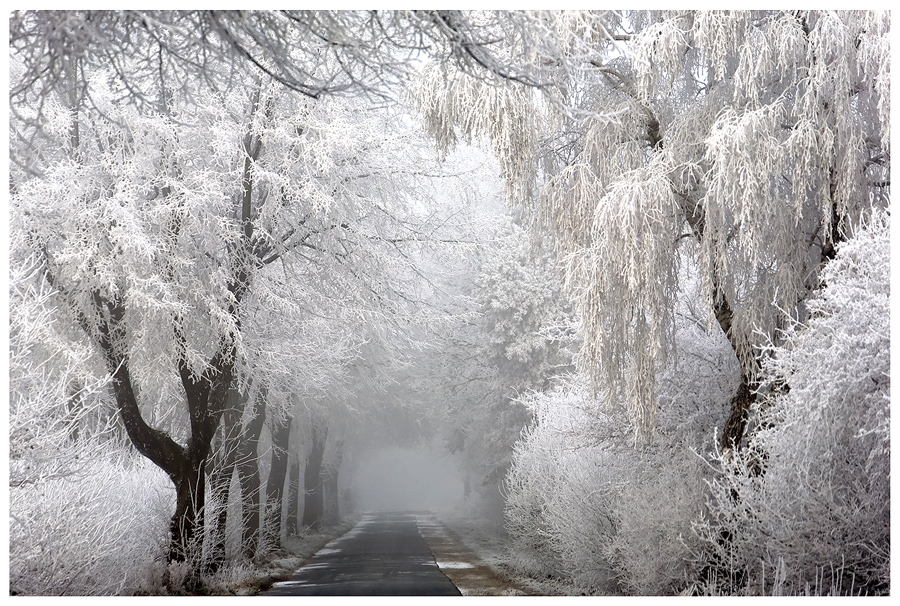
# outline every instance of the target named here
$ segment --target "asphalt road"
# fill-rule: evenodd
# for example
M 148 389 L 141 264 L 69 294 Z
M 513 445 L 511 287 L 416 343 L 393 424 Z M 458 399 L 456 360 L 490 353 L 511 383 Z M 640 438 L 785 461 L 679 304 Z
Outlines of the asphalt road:
M 386 512 L 365 515 L 357 525 L 344 535 L 328 544 L 316 554 L 287 581 L 275 583 L 271 589 L 259 595 L 333 595 L 356 596 L 397 595 L 425 595 L 430 596 L 461 595 L 458 589 L 439 569 L 429 546 L 420 533 L 413 513 Z

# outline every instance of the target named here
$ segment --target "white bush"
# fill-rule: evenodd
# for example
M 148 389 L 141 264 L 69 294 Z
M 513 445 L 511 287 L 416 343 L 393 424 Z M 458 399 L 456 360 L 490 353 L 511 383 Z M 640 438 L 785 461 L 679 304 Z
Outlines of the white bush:
M 93 453 L 86 443 L 81 456 L 90 457 L 76 473 L 10 489 L 10 593 L 24 595 L 120 595 L 146 591 L 157 592 L 163 585 L 169 519 L 174 506 L 174 491 L 168 478 L 147 460 L 135 454 L 123 455 L 103 450 L 99 443 Z
M 108 376 L 99 369 L 88 348 L 71 338 L 71 327 L 56 317 L 55 299 L 34 259 L 24 259 L 10 264 L 9 465 L 9 555 L 10 593 L 30 595 L 90 595 L 158 591 L 162 585 L 169 518 L 174 507 L 174 490 L 170 481 L 160 470 L 125 446 L 107 395 Z
M 569 440 L 568 429 L 576 425 L 581 426 L 584 422 L 578 406 L 583 398 L 583 391 L 576 386 L 563 386 L 546 395 L 535 394 L 523 401 L 534 414 L 534 422 L 523 431 L 521 440 L 515 445 L 511 466 L 506 479 L 506 525 L 512 539 L 513 564 L 525 572 L 536 576 L 568 574 L 557 546 L 554 504 L 558 503 L 559 497 L 566 488 L 575 458 Z
M 711 471 L 702 453 L 714 436 L 714 425 L 726 416 L 726 406 L 738 378 L 737 361 L 723 337 L 708 335 L 686 313 L 679 322 L 677 365 L 670 366 L 660 377 L 661 397 L 657 432 L 652 442 L 636 445 L 631 418 L 624 409 L 604 407 L 591 396 L 583 381 L 578 379 L 547 394 L 534 394 L 524 400 L 536 417 L 517 445 L 507 481 L 507 523 L 519 567 L 532 575 L 563 575 L 584 591 L 599 593 L 619 592 L 654 595 L 680 592 L 699 573 L 691 555 L 699 541 L 690 529 L 705 511 L 706 484 Z
M 761 401 L 755 416 L 756 430 L 746 450 L 732 458 L 721 457 L 724 472 L 713 484 L 712 519 L 698 527 L 712 565 L 710 591 L 756 593 L 885 593 L 889 590 L 890 538 L 890 308 L 889 304 L 890 252 L 889 215 L 877 215 L 866 229 L 840 247 L 837 257 L 825 268 L 822 278 L 827 285 L 809 305 L 810 317 L 806 325 L 788 331 L 785 343 L 774 350 L 771 363 L 765 369 L 770 397 Z

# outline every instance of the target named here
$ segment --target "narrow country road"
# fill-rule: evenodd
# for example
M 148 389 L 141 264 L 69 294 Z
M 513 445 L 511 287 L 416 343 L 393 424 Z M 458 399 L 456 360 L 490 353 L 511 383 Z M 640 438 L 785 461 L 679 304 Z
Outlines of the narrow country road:
M 416 514 L 410 513 L 384 512 L 364 515 L 360 522 L 344 535 L 328 544 L 316 554 L 288 580 L 276 583 L 267 591 L 259 595 L 334 595 L 357 596 L 392 595 L 461 595 L 460 591 L 439 569 L 430 547 L 419 531 Z

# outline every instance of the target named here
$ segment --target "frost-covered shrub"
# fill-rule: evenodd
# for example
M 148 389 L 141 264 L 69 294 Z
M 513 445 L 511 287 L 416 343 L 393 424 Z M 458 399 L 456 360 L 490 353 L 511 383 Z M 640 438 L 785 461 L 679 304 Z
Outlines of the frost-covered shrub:
M 840 247 L 837 257 L 825 268 L 822 277 L 827 286 L 809 304 L 810 318 L 806 324 L 788 331 L 784 344 L 775 348 L 765 371 L 770 397 L 763 399 L 755 414 L 756 429 L 747 448 L 736 456 L 719 458 L 725 470 L 712 484 L 711 520 L 698 527 L 712 565 L 710 591 L 757 593 L 881 593 L 889 590 L 890 536 L 890 313 L 889 298 L 890 252 L 889 215 L 880 214 L 860 234 Z
M 551 575 L 569 578 L 589 591 L 606 585 L 609 580 L 609 568 L 604 557 L 604 547 L 609 544 L 614 528 L 610 498 L 618 483 L 612 468 L 613 458 L 590 437 L 598 411 L 585 386 L 577 381 L 546 394 L 535 394 L 525 401 L 534 414 L 534 422 L 524 432 L 516 448 L 506 485 L 507 491 L 506 516 L 507 528 L 514 542 L 515 564 L 527 573 L 537 576 Z
M 617 526 L 607 551 L 607 556 L 613 568 L 620 589 L 630 594 L 665 595 L 680 592 L 688 581 L 696 575 L 695 566 L 688 557 L 693 541 L 691 534 L 692 523 L 704 510 L 703 504 L 706 496 L 704 480 L 708 472 L 705 462 L 692 449 L 672 444 L 671 449 L 658 449 L 636 460 L 628 483 L 622 485 L 616 497 L 615 506 Z
M 684 580 L 685 547 L 679 537 L 690 535 L 691 522 L 699 515 L 704 502 L 702 475 L 703 462 L 687 444 L 635 448 L 630 442 L 632 429 L 625 413 L 604 414 L 583 385 L 574 384 L 549 394 L 532 397 L 528 402 L 535 414 L 535 423 L 527 429 L 517 447 L 507 484 L 507 527 L 513 539 L 519 567 L 534 575 L 552 574 L 567 577 L 584 591 L 659 594 L 675 591 Z
M 174 492 L 167 477 L 147 460 L 134 454 L 125 455 L 101 451 L 102 445 L 96 445 L 97 451 L 82 450 L 82 456 L 93 457 L 81 466 L 78 473 L 10 489 L 10 593 L 25 595 L 120 595 L 143 591 L 157 592 L 163 585 L 169 516 L 174 504 Z
M 534 576 L 553 575 L 566 575 L 567 571 L 556 544 L 552 517 L 554 513 L 552 500 L 566 488 L 567 476 L 577 458 L 567 440 L 570 427 L 585 423 L 579 407 L 584 394 L 577 386 L 560 386 L 548 394 L 535 394 L 524 401 L 534 416 L 533 423 L 523 431 L 521 439 L 515 444 L 511 467 L 505 480 L 506 498 L 505 515 L 507 528 L 512 540 L 513 565 Z
M 108 377 L 99 369 L 89 350 L 71 338 L 71 327 L 54 315 L 54 293 L 42 278 L 36 259 L 28 258 L 10 263 L 9 422 L 9 555 L 10 593 L 30 595 L 84 595 L 129 593 L 142 590 L 156 591 L 161 585 L 165 564 L 162 558 L 174 496 L 170 480 L 151 463 L 124 446 L 107 397 Z
M 582 377 L 547 394 L 535 394 L 523 400 L 536 417 L 517 445 L 507 483 L 506 525 L 514 541 L 515 564 L 530 574 L 553 574 L 569 578 L 584 591 L 600 593 L 619 592 L 656 595 L 680 592 L 698 573 L 690 554 L 697 549 L 697 537 L 691 533 L 692 525 L 703 515 L 707 496 L 705 481 L 711 472 L 703 454 L 714 437 L 714 428 L 726 415 L 725 406 L 738 378 L 737 362 L 723 336 L 707 334 L 686 312 L 679 322 L 677 360 L 660 375 L 661 394 L 657 430 L 652 442 L 635 445 L 632 418 L 625 409 L 605 406 L 592 397 Z

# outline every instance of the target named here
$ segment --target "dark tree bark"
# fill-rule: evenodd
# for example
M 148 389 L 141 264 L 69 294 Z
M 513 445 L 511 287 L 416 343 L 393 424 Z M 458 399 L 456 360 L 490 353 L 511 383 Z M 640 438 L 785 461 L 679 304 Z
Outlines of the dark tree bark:
M 307 459 L 304 477 L 305 491 L 304 507 L 302 525 L 314 529 L 320 528 L 323 520 L 324 509 L 322 475 L 322 462 L 327 434 L 327 429 L 318 430 L 314 425 L 312 431 L 312 441 L 310 451 Z
M 213 532 L 213 539 L 207 559 L 206 574 L 214 574 L 225 563 L 226 549 L 228 505 L 230 498 L 230 488 L 236 465 L 237 453 L 241 430 L 241 416 L 247 399 L 246 392 L 241 393 L 233 384 L 229 391 L 226 409 L 222 419 L 222 429 L 223 437 L 210 472 L 210 490 L 219 505 Z
M 262 391 L 249 401 L 249 419 L 240 438 L 237 454 L 237 468 L 242 497 L 242 549 L 244 557 L 251 560 L 256 556 L 259 545 L 260 533 L 260 494 L 261 482 L 258 461 L 258 443 L 264 426 L 266 398 L 265 390 Z
M 272 422 L 272 453 L 270 470 L 266 485 L 265 528 L 266 546 L 276 549 L 281 547 L 281 530 L 282 508 L 285 479 L 287 475 L 289 442 L 292 418 L 288 413 Z
M 183 389 L 190 423 L 187 443 L 183 446 L 166 433 L 150 426 L 142 416 L 132 372 L 126 316 L 126 301 L 123 297 L 125 276 L 120 278 L 120 288 L 111 292 L 90 288 L 57 270 L 56 261 L 48 249 L 48 242 L 39 241 L 36 232 L 28 232 L 33 248 L 43 256 L 46 281 L 66 299 L 75 319 L 102 355 L 112 379 L 112 388 L 121 422 L 136 450 L 149 459 L 169 476 L 176 489 L 176 507 L 170 526 L 169 562 L 188 562 L 190 571 L 185 582 L 188 590 L 200 589 L 206 476 L 212 441 L 226 406 L 228 391 L 235 374 L 236 334 L 231 332 L 221 334 L 215 350 L 199 374 L 188 360 L 189 345 L 182 318 L 176 315 L 172 320 L 176 369 Z M 246 155 L 242 174 L 239 207 L 241 238 L 225 244 L 229 260 L 226 288 L 230 296 L 224 312 L 233 319 L 236 332 L 241 330 L 241 305 L 255 267 L 278 258 L 280 254 L 260 245 L 262 240 L 255 235 L 253 199 L 254 184 L 252 165 L 260 153 L 261 139 L 248 128 L 241 146 Z M 167 243 L 173 250 L 162 250 L 158 260 L 167 279 L 174 281 L 173 251 L 181 235 L 183 211 L 176 206 L 168 226 Z M 78 159 L 80 150 L 77 117 L 81 110 L 81 92 L 73 88 L 67 92 L 77 119 L 69 135 L 73 157 Z M 251 115 L 264 110 L 270 119 L 275 100 L 269 99 L 266 108 L 260 107 L 258 90 L 252 101 Z M 255 464 L 258 430 L 247 435 L 252 438 L 252 459 Z M 258 529 L 259 472 L 256 468 L 256 490 L 250 490 L 257 500 L 256 512 Z M 254 478 L 251 474 L 243 476 L 251 487 Z M 168 196 L 171 189 L 167 187 L 161 193 Z M 77 68 L 66 71 L 71 75 L 77 73 Z
M 176 508 L 170 524 L 170 542 L 168 556 L 169 562 L 188 562 L 190 571 L 185 582 L 189 590 L 199 589 L 201 565 L 205 499 L 206 465 L 211 443 L 224 408 L 228 389 L 233 377 L 234 344 L 231 336 L 225 335 L 202 375 L 196 375 L 189 369 L 185 355 L 185 341 L 180 324 L 180 318 L 176 318 L 174 329 L 177 351 L 176 364 L 186 399 L 190 422 L 190 436 L 186 446 L 181 446 L 166 433 L 152 427 L 143 419 L 131 373 L 131 361 L 127 350 L 126 309 L 124 302 L 116 296 L 109 298 L 97 291 L 91 291 L 92 319 L 74 307 L 76 320 L 100 350 L 112 379 L 112 388 L 121 421 L 130 440 L 137 450 L 165 472 L 174 484 L 176 491 Z M 57 277 L 51 270 L 52 260 L 44 248 L 47 265 L 46 278 L 51 285 L 61 290 Z M 243 288 L 235 292 L 238 301 L 243 293 Z
M 204 373 L 198 376 L 190 371 L 183 353 L 184 340 L 177 319 L 175 329 L 179 352 L 177 366 L 186 398 L 190 420 L 190 436 L 186 447 L 181 446 L 167 434 L 148 425 L 142 416 L 130 370 L 130 359 L 126 349 L 125 304 L 118 298 L 108 299 L 95 290 L 92 294 L 94 324 L 83 314 L 76 311 L 76 318 L 101 351 L 112 378 L 112 387 L 120 417 L 127 433 L 136 449 L 164 471 L 172 481 L 176 490 L 176 508 L 170 524 L 170 542 L 168 561 L 188 562 L 190 571 L 185 583 L 189 590 L 199 589 L 205 498 L 205 470 L 211 442 L 224 407 L 228 386 L 232 380 L 234 347 L 229 337 L 223 340 Z M 56 278 L 48 270 L 47 279 L 54 286 Z
M 750 415 L 750 411 L 756 399 L 757 382 L 756 373 L 757 362 L 750 371 L 742 369 L 740 385 L 730 401 L 730 411 L 721 436 L 719 445 L 723 453 L 739 449 L 745 434 Z M 723 294 L 716 292 L 717 300 L 714 311 L 717 321 L 724 332 L 736 354 L 739 355 L 741 344 L 737 342 L 731 330 L 733 321 L 733 311 Z
M 295 453 L 290 459 L 289 485 L 288 498 L 288 507 L 286 525 L 286 532 L 288 536 L 296 536 L 299 531 L 299 503 L 300 481 L 300 465 L 299 454 Z
M 741 370 L 741 382 L 730 402 L 729 413 L 719 443 L 720 448 L 724 453 L 739 448 L 745 434 L 751 408 L 756 398 L 756 362 L 749 372 L 745 369 Z M 723 331 L 738 358 L 745 344 L 739 343 L 732 331 L 734 312 L 720 285 L 717 276 L 713 281 L 714 312 L 717 322 Z M 704 213 L 701 205 L 688 193 L 676 191 L 680 199 L 682 211 L 697 241 L 701 242 L 705 229 Z
M 324 500 L 324 512 L 322 522 L 327 526 L 336 525 L 340 520 L 340 510 L 338 488 L 338 468 L 330 467 L 325 470 L 323 477 Z

